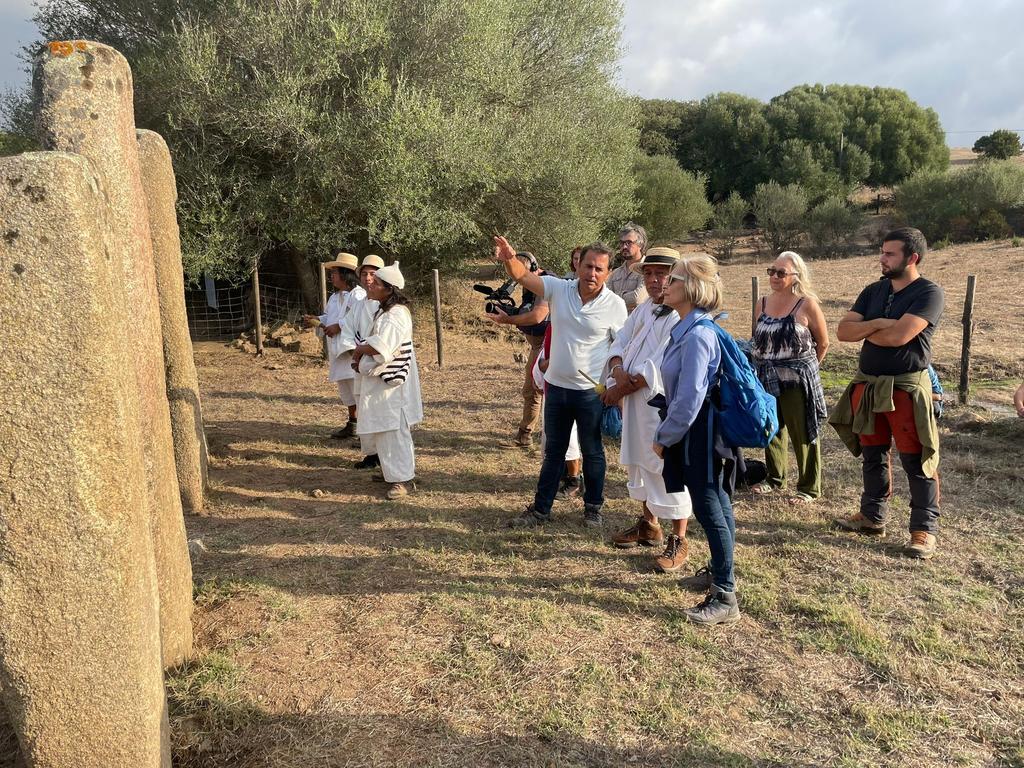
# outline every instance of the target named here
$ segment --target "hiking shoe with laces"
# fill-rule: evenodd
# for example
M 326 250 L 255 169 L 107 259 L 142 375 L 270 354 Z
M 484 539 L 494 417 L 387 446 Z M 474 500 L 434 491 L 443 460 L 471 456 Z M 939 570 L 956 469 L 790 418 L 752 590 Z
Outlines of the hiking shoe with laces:
M 580 497 L 583 492 L 583 485 L 581 476 L 566 476 L 562 481 L 559 489 L 557 493 L 557 498 L 561 500 L 570 500 Z
M 700 604 L 683 612 L 685 617 L 690 622 L 706 626 L 736 623 L 741 617 L 735 592 L 729 593 L 718 590 L 712 590 Z
M 546 514 L 542 514 L 537 511 L 535 505 L 531 503 L 517 516 L 509 519 L 507 522 L 508 527 L 513 528 L 526 528 L 537 527 L 542 525 L 550 520 L 550 513 Z
M 681 580 L 680 585 L 684 588 L 692 591 L 701 592 L 711 589 L 713 579 L 712 572 L 709 566 L 703 566 L 697 570 L 694 574 Z
M 846 518 L 841 518 L 834 521 L 837 528 L 845 530 L 875 536 L 884 536 L 885 532 L 885 525 L 876 523 L 872 521 L 859 512 L 858 512 Z
M 532 433 L 523 430 L 519 430 L 514 438 L 503 441 L 498 444 L 502 447 L 511 448 L 529 449 L 533 447 L 533 440 Z
M 379 466 L 380 464 L 379 458 L 377 454 L 368 454 L 362 459 L 353 464 L 354 468 L 361 469 L 368 469 Z
M 688 543 L 675 534 L 668 535 L 664 552 L 660 556 L 655 559 L 655 567 L 663 573 L 673 573 L 681 569 L 688 559 Z
M 597 528 L 603 527 L 604 519 L 601 510 L 601 505 L 593 504 L 584 504 L 583 522 L 586 527 Z
M 910 540 L 904 548 L 904 553 L 911 557 L 919 559 L 928 559 L 932 558 L 936 550 L 937 540 L 936 536 L 924 531 L 912 531 Z
M 644 515 L 640 515 L 633 526 L 613 536 L 612 541 L 613 545 L 619 548 L 631 548 L 638 545 L 649 546 L 658 546 L 664 542 L 664 535 L 659 524 L 650 522 Z

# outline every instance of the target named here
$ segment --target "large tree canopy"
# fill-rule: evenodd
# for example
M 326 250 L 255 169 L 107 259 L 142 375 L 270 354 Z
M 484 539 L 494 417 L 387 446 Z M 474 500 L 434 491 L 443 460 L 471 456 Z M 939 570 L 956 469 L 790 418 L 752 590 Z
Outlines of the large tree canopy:
M 416 269 L 440 265 L 487 247 L 491 233 L 499 231 L 543 254 L 565 252 L 634 212 L 632 167 L 638 138 L 634 104 L 613 86 L 621 10 L 616 0 L 146 0 L 46 0 L 37 18 L 45 38 L 87 37 L 115 45 L 127 55 L 135 72 L 137 123 L 163 133 L 172 149 L 179 183 L 179 210 L 188 273 L 229 275 L 244 271 L 255 256 L 282 242 L 319 257 L 334 245 L 392 253 Z
M 816 200 L 843 193 L 860 184 L 893 185 L 919 170 L 942 170 L 948 163 L 948 152 L 936 113 L 913 102 L 905 92 L 894 89 L 844 85 L 800 85 L 766 103 L 732 93 L 715 94 L 697 102 L 643 101 L 641 147 L 650 154 L 673 154 L 683 168 L 708 175 L 711 197 L 722 198 L 733 190 L 749 196 L 757 185 L 771 180 L 783 184 L 799 183 Z

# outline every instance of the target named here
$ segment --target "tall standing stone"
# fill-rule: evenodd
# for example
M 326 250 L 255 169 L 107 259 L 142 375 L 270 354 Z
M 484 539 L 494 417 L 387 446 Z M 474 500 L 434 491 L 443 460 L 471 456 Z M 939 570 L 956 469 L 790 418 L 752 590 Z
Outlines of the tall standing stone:
M 188 512 L 202 511 L 207 477 L 207 450 L 197 378 L 185 307 L 183 271 L 179 231 L 176 214 L 177 189 L 170 153 L 164 140 L 159 134 L 146 130 L 137 130 L 137 137 L 143 187 L 147 204 L 160 312 L 165 370 L 178 481 L 183 505 Z
M 112 239 L 111 254 L 120 269 L 127 303 L 119 311 L 122 333 L 121 344 L 131 347 L 141 407 L 140 429 L 146 470 L 148 507 L 160 596 L 160 625 L 164 665 L 169 668 L 191 655 L 192 578 L 178 485 L 165 377 L 159 305 L 145 197 L 143 192 L 134 123 L 132 74 L 125 58 L 109 46 L 83 41 L 49 43 L 37 60 L 34 75 L 39 107 L 37 121 L 44 148 L 78 153 L 92 162 L 107 196 Z
M 0 664 L 2 699 L 29 764 L 35 768 L 93 768 L 170 766 L 160 648 L 158 593 L 145 501 L 147 494 L 138 421 L 139 399 L 128 350 L 123 342 L 123 279 L 120 265 L 108 250 L 107 211 L 102 187 L 87 159 L 67 153 L 33 153 L 0 159 Z

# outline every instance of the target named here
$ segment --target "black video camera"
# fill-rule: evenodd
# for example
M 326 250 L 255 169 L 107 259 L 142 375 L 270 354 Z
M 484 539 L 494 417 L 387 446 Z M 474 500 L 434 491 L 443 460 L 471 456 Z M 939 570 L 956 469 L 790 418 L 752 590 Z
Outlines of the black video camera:
M 489 314 L 495 314 L 499 309 L 507 315 L 516 315 L 519 311 L 511 294 L 516 284 L 515 280 L 511 278 L 495 289 L 483 284 L 475 284 L 472 289 L 485 295 L 487 299 L 485 303 L 485 311 Z

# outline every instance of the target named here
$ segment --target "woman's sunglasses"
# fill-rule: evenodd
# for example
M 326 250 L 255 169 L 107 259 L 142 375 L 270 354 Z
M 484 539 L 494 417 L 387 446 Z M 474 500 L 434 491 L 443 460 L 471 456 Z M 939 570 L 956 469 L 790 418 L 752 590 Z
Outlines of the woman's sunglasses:
M 772 268 L 767 268 L 766 271 L 767 275 L 770 277 L 776 276 L 780 278 L 783 278 L 788 275 L 796 275 L 796 273 L 790 273 L 783 270 L 776 269 Z

